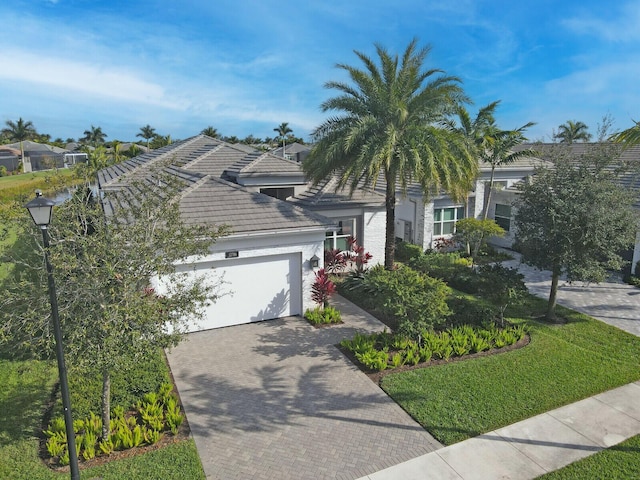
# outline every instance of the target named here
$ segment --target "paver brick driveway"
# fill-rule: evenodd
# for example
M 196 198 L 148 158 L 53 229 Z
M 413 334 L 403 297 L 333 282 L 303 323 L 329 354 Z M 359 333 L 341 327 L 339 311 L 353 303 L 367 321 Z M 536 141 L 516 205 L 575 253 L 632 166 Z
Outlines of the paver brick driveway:
M 344 325 L 317 330 L 296 317 L 188 334 L 187 340 L 167 354 L 207 478 L 218 479 L 319 479 L 324 478 L 355 479 L 442 447 L 333 346 L 355 332 L 380 330 L 383 326 L 370 316 L 337 295 L 334 302 L 343 313 Z

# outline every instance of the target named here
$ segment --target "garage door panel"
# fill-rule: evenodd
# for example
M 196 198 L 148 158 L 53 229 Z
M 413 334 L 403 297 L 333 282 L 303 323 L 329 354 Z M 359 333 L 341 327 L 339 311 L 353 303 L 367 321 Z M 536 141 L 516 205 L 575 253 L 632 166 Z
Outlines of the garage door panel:
M 209 329 L 301 314 L 301 254 L 283 255 L 227 260 L 205 265 L 197 269 L 196 274 L 207 268 L 214 267 L 215 275 L 223 277 L 225 283 L 221 289 L 222 293 L 227 292 L 206 310 L 206 318 L 200 322 L 200 329 Z

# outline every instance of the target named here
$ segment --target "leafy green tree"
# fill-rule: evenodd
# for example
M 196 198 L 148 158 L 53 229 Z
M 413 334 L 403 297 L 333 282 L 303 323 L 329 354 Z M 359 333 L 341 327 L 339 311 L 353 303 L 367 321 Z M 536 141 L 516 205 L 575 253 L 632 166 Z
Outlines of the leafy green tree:
M 352 84 L 333 81 L 324 86 L 339 91 L 340 95 L 326 100 L 321 106 L 322 110 L 340 112 L 322 123 L 312 134 L 316 144 L 302 166 L 314 185 L 334 175 L 338 176 L 338 188 L 348 187 L 352 193 L 360 185 L 371 187 L 376 185 L 380 178 L 385 181 L 386 213 L 385 268 L 394 269 L 396 184 L 404 194 L 411 183 L 418 183 L 426 196 L 442 188 L 459 200 L 470 190 L 478 170 L 478 162 L 470 153 L 465 138 L 457 132 L 445 128 L 443 124 L 461 101 L 467 101 L 458 78 L 444 75 L 440 69 L 424 69 L 424 62 L 431 48 L 418 48 L 415 38 L 407 47 L 401 58 L 376 44 L 379 65 L 363 53 L 354 52 L 365 66 L 365 70 L 342 64 L 336 66 L 347 72 Z
M 554 321 L 557 293 L 560 276 L 564 274 L 569 281 L 601 282 L 606 278 L 607 269 L 619 270 L 625 264 L 619 253 L 633 244 L 638 226 L 638 220 L 633 208 L 635 193 L 617 183 L 615 163 L 620 151 L 609 144 L 600 144 L 589 150 L 579 158 L 561 150 L 552 150 L 549 155 L 554 165 L 553 169 L 538 168 L 532 181 L 524 184 L 520 195 L 514 205 L 516 209 L 515 220 L 516 240 L 521 249 L 525 263 L 551 271 L 551 286 L 546 317 Z
M 162 348 L 176 345 L 184 333 L 188 318 L 199 318 L 203 313 L 203 305 L 216 299 L 216 285 L 198 277 L 191 282 L 184 274 L 176 273 L 176 263 L 207 254 L 211 245 L 224 232 L 223 228 L 185 223 L 179 215 L 179 180 L 159 173 L 157 182 L 132 181 L 127 189 L 116 193 L 107 191 L 101 202 L 96 201 L 88 189 L 81 189 L 68 201 L 56 207 L 50 230 L 52 238 L 50 252 L 58 293 L 58 300 L 68 364 L 87 375 L 101 375 L 103 380 L 102 401 L 103 438 L 109 433 L 111 373 L 133 362 L 143 361 Z M 5 352 L 18 349 L 36 353 L 53 352 L 49 327 L 50 308 L 41 254 L 37 254 L 38 233 L 25 212 L 12 223 L 22 239 L 17 243 L 32 253 L 31 257 L 18 254 L 4 259 L 16 265 L 2 287 L 3 295 L 0 301 L 0 341 Z M 158 296 L 149 283 L 155 275 L 169 276 L 172 280 L 167 296 Z M 100 204 L 114 206 L 114 213 L 105 218 Z
M 2 130 L 2 134 L 10 141 L 16 141 L 20 143 L 21 155 L 21 159 L 24 163 L 24 151 L 23 142 L 32 138 L 37 135 L 36 129 L 31 121 L 25 121 L 20 117 L 17 121 L 7 120 L 5 123 L 7 127 Z
M 96 127 L 91 125 L 90 129 L 83 132 L 84 136 L 81 141 L 91 146 L 96 147 L 100 145 L 104 144 L 107 135 L 102 131 L 101 127 Z
M 455 240 L 467 246 L 467 253 L 471 255 L 474 260 L 476 258 L 480 250 L 486 243 L 488 238 L 495 236 L 504 236 L 505 232 L 493 219 L 478 219 L 470 217 L 459 220 L 456 224 L 456 229 Z
M 588 127 L 584 122 L 567 120 L 564 124 L 559 126 L 558 131 L 553 137 L 561 142 L 559 143 L 571 144 L 580 141 L 587 142 L 591 140 L 592 136 L 588 131 Z
M 199 133 L 214 138 L 220 138 L 220 134 L 218 133 L 217 129 L 211 126 L 209 126 L 205 128 Z
M 146 140 L 146 145 L 148 151 L 149 148 L 149 144 L 150 140 L 154 138 L 156 136 L 155 129 L 148 124 L 147 125 L 140 128 L 140 132 L 135 135 L 138 137 L 140 137 Z
M 278 133 L 278 138 L 280 138 L 282 142 L 283 150 L 283 157 L 285 153 L 286 145 L 287 135 L 292 133 L 293 131 L 289 126 L 288 122 L 283 122 L 277 127 L 273 129 L 274 131 Z

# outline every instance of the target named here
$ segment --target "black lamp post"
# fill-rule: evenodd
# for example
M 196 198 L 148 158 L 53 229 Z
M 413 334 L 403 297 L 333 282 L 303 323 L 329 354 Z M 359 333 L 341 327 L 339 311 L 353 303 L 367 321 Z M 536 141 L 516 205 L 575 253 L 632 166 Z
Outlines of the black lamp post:
M 71 411 L 69 390 L 63 351 L 62 337 L 52 265 L 50 264 L 48 252 L 50 247 L 48 229 L 51 219 L 54 202 L 43 197 L 41 191 L 36 191 L 36 198 L 25 205 L 29 212 L 35 224 L 42 230 L 45 262 L 48 276 L 48 287 L 50 298 L 57 359 L 67 439 L 67 445 L 69 456 L 71 479 L 76 480 L 80 479 L 76 449 L 72 415 Z

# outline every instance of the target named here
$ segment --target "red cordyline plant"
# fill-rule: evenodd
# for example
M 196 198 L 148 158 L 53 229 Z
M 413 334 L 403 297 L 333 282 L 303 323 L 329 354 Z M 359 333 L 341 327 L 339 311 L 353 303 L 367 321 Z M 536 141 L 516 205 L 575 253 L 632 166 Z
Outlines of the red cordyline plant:
M 359 274 L 363 273 L 372 256 L 369 252 L 365 252 L 364 247 L 358 244 L 355 237 L 350 236 L 347 239 L 349 249 L 345 251 L 341 251 L 338 249 L 325 250 L 325 268 L 330 273 L 338 273 L 344 271 L 348 266 L 355 267 L 354 270 Z
M 349 256 L 349 260 L 355 265 L 355 269 L 358 274 L 363 273 L 368 263 L 372 256 L 369 252 L 365 252 L 364 246 L 358 244 L 356 238 L 350 236 L 347 240 L 349 245 L 349 251 L 345 252 Z
M 330 280 L 328 275 L 324 268 L 317 271 L 315 275 L 316 277 L 314 284 L 312 286 L 312 293 L 311 297 L 314 302 L 320 305 L 325 309 L 328 305 L 329 296 L 336 292 L 336 285 Z
M 341 272 L 346 268 L 347 264 L 347 259 L 343 253 L 338 249 L 332 249 L 328 250 L 325 250 L 324 254 L 325 258 L 325 268 L 327 272 L 332 273 L 337 273 Z

